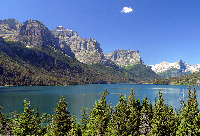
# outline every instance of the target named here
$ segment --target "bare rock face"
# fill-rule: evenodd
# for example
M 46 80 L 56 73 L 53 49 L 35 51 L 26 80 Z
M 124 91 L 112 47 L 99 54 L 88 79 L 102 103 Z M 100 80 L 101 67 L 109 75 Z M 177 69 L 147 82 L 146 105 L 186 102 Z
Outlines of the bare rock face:
M 141 59 L 140 54 L 139 56 L 139 51 L 127 50 L 123 50 L 120 49 L 116 50 L 113 52 L 105 55 L 106 58 L 109 59 L 114 62 L 118 65 L 124 66 L 136 64 L 144 64 L 144 63 Z
M 77 32 L 70 30 L 63 28 L 65 27 L 60 26 L 51 31 L 53 35 L 57 38 L 59 38 L 59 44 L 61 49 L 62 47 L 62 50 L 67 50 L 71 49 L 71 51 L 75 54 L 75 58 L 81 62 L 88 64 L 97 63 L 95 62 L 100 62 L 104 57 L 104 55 L 102 49 L 100 48 L 100 44 L 94 39 L 89 38 L 91 39 L 82 38 L 78 36 Z
M 28 20 L 23 23 L 19 23 L 19 22 L 13 19 L 9 19 L 5 20 L 0 20 L 0 36 L 4 37 L 5 38 L 9 38 L 9 40 L 14 41 L 19 41 L 23 43 L 28 47 L 43 47 L 50 46 L 55 49 L 61 50 L 64 53 L 72 57 L 74 57 L 74 55 L 71 51 L 71 49 L 62 50 L 60 47 L 59 42 L 59 38 L 55 38 L 54 35 L 53 36 L 51 32 L 41 21 L 35 20 Z
M 17 40 L 23 42 L 25 45 L 30 46 L 36 47 L 49 45 L 50 46 L 58 47 L 57 41 L 56 40 L 52 35 L 48 28 L 40 21 L 34 20 L 28 20 L 21 24 L 20 24 L 19 28 L 14 36 L 14 40 Z
M 0 35 L 1 37 L 5 37 L 6 38 L 10 36 L 11 38 L 14 34 L 14 32 L 15 34 L 18 28 L 19 28 L 20 22 L 16 21 L 18 20 L 12 19 L 6 19 L 4 20 L 0 20 Z

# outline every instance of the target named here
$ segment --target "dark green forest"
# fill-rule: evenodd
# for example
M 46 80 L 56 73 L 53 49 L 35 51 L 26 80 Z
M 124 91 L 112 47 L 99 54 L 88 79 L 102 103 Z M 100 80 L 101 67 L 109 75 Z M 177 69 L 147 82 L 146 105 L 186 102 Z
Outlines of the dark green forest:
M 30 106 L 30 102 L 28 102 L 25 98 L 24 103 L 24 112 L 20 113 L 12 112 L 6 115 L 3 114 L 3 107 L 0 108 L 0 133 L 3 135 L 62 135 L 93 136 L 95 135 L 100 136 L 121 135 L 125 136 L 132 135 L 154 135 L 158 136 L 181 135 L 188 135 L 195 136 L 200 135 L 200 112 L 198 108 L 197 98 L 196 93 L 196 88 L 192 92 L 189 86 L 188 88 L 188 97 L 187 101 L 181 101 L 182 108 L 178 110 L 179 109 L 174 109 L 165 101 L 163 96 L 161 90 L 158 90 L 158 94 L 155 98 L 155 102 L 154 106 L 145 96 L 141 101 L 135 98 L 133 90 L 130 91 L 130 95 L 127 98 L 121 94 L 119 97 L 118 105 L 114 106 L 109 103 L 107 103 L 104 95 L 101 95 L 100 99 L 95 101 L 93 108 L 88 110 L 87 108 L 83 107 L 81 111 L 82 113 L 82 117 L 80 121 L 77 121 L 75 115 L 70 115 L 70 111 L 67 110 L 67 103 L 64 96 L 62 96 L 54 110 L 55 111 L 54 115 L 43 113 L 41 116 L 37 107 L 34 111 Z

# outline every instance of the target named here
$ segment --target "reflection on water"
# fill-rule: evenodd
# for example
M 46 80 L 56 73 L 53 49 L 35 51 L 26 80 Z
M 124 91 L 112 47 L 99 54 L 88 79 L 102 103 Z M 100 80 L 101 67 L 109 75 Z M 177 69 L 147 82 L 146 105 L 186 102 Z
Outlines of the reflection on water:
M 55 109 L 60 98 L 64 95 L 68 104 L 68 109 L 72 115 L 74 112 L 77 116 L 78 120 L 80 119 L 81 111 L 82 107 L 92 108 L 95 101 L 100 98 L 100 93 L 106 89 L 111 93 L 105 96 L 107 102 L 112 104 L 114 107 L 118 102 L 120 93 L 121 93 L 128 98 L 131 89 L 133 89 L 135 94 L 135 99 L 139 98 L 141 100 L 146 96 L 150 102 L 151 101 L 154 106 L 154 101 L 158 90 L 161 89 L 164 97 L 164 100 L 174 107 L 180 109 L 181 107 L 179 99 L 182 95 L 183 89 L 187 95 L 187 86 L 183 86 L 161 85 L 149 85 L 127 84 L 90 84 L 92 85 L 87 85 L 65 86 L 44 86 L 38 87 L 40 86 L 24 87 L 0 87 L 0 104 L 3 108 L 3 113 L 7 114 L 12 111 L 23 112 L 23 101 L 26 97 L 26 100 L 31 102 L 31 107 L 35 108 L 37 105 L 39 110 L 40 114 L 45 112 L 50 114 L 54 114 L 54 109 Z M 200 96 L 199 90 L 198 92 L 199 87 L 197 87 L 197 96 Z

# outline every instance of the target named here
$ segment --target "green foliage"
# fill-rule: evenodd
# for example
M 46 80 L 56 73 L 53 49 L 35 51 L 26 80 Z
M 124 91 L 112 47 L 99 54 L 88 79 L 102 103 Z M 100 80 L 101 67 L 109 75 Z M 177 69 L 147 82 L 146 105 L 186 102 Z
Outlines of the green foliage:
M 147 97 L 144 97 L 142 103 L 142 105 L 140 113 L 140 124 L 139 129 L 140 135 L 150 135 L 151 131 L 151 122 L 150 122 L 152 119 L 153 115 L 153 111 L 151 102 L 149 102 L 147 101 Z
M 101 95 L 100 100 L 95 101 L 94 108 L 90 110 L 88 118 L 88 121 L 86 134 L 89 135 L 105 135 L 105 134 L 107 130 L 108 122 L 109 124 L 110 115 L 108 111 L 109 107 L 106 103 L 105 96 L 103 95 Z
M 69 114 L 71 112 L 67 111 L 67 104 L 63 95 L 61 99 L 60 99 L 58 104 L 56 105 L 58 105 L 54 111 L 55 111 L 55 115 L 53 117 L 53 121 L 52 126 L 53 126 L 52 130 L 54 135 L 67 135 L 69 131 L 70 131 L 72 127 L 71 124 L 72 124 L 71 117 Z
M 2 112 L 3 107 L 0 106 L 0 134 L 6 134 L 4 132 L 6 128 L 6 118 L 5 118 L 3 113 Z
M 104 91 L 104 92 L 101 93 L 101 95 L 106 95 L 110 94 L 106 88 Z
M 40 131 L 39 120 L 40 122 L 38 110 L 35 111 L 35 114 L 33 109 L 32 111 L 32 108 L 30 108 L 30 102 L 27 102 L 25 98 L 24 103 L 24 112 L 20 114 L 16 112 L 14 112 L 12 113 L 14 117 L 13 120 L 12 129 L 12 133 L 13 133 L 17 135 L 31 135 L 36 134 L 36 135 L 40 134 L 39 129 Z
M 190 89 L 190 87 L 188 87 L 188 96 L 187 103 L 184 103 L 180 116 L 179 121 L 180 119 L 180 124 L 178 128 L 177 135 L 200 135 L 200 126 L 199 128 L 200 123 L 200 119 L 197 100 L 196 91 L 195 87 L 193 94 Z
M 158 75 L 148 67 L 144 65 L 140 64 L 132 64 L 134 65 L 129 65 L 124 68 L 128 71 L 129 74 L 133 75 L 136 79 L 140 80 L 144 80 L 142 81 L 147 80 L 154 79 L 158 79 L 161 77 Z

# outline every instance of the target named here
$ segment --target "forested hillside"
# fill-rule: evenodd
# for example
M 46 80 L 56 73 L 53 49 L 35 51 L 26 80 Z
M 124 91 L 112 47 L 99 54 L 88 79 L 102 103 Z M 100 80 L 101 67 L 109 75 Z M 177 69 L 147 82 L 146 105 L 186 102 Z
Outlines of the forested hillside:
M 153 71 L 148 67 L 144 65 L 140 64 L 132 64 L 134 65 L 129 65 L 125 67 L 124 68 L 130 73 L 136 77 L 137 77 L 137 79 L 141 81 L 145 80 L 154 79 L 160 79 L 160 76 Z
M 43 47 L 27 47 L 19 42 L 7 41 L 6 43 L 1 37 L 0 46 L 0 68 L 1 80 L 0 85 L 13 85 L 17 86 L 22 85 L 71 85 L 76 84 L 99 83 L 107 83 L 130 82 L 134 82 L 134 79 L 128 78 L 125 76 L 114 70 L 112 72 L 108 72 L 106 66 L 104 69 L 106 70 L 99 72 L 97 69 L 82 63 L 81 63 L 74 58 L 68 56 L 64 54 L 60 51 L 49 46 Z

